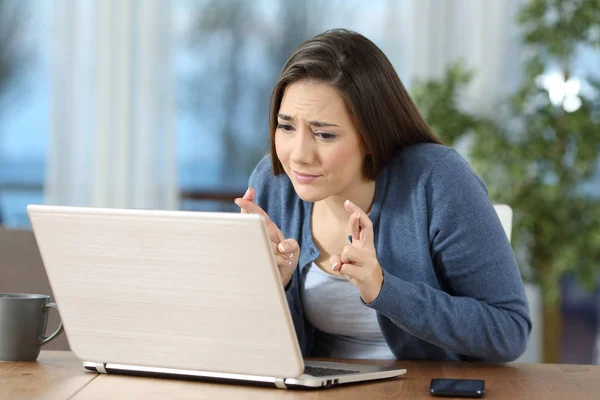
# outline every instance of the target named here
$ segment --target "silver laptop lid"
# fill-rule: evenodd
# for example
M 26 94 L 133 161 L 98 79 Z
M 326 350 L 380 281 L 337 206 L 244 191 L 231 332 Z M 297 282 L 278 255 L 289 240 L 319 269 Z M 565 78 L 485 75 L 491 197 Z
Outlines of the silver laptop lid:
M 228 213 L 208 213 L 106 209 L 31 205 L 27 209 L 41 254 L 72 351 L 81 359 L 86 361 L 293 378 L 302 374 L 304 366 L 264 222 L 260 216 Z

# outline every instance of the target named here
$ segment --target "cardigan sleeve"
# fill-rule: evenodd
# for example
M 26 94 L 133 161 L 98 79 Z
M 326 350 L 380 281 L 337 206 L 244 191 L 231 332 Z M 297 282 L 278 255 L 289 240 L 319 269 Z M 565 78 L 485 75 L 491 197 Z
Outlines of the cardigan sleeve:
M 388 318 L 395 324 L 409 333 L 433 344 L 459 354 L 478 359 L 493 361 L 511 361 L 517 358 L 524 352 L 532 326 L 522 280 L 512 249 L 484 185 L 467 164 L 456 152 L 451 151 L 438 161 L 425 182 L 423 192 L 427 205 L 428 231 L 432 262 L 441 273 L 445 288 L 441 290 L 424 283 L 406 281 L 391 274 L 385 273 L 381 291 L 377 299 L 368 305 Z

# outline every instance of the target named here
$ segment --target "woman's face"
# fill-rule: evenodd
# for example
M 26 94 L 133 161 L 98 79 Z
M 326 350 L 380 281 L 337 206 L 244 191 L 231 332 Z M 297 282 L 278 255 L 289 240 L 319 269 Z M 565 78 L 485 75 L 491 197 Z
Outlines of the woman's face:
M 336 195 L 343 197 L 354 186 L 366 181 L 362 172 L 363 161 L 366 154 L 365 146 L 351 119 L 342 96 L 332 87 L 321 83 L 306 81 L 299 81 L 289 86 L 285 91 L 278 114 L 278 124 L 275 134 L 276 153 L 300 198 L 305 201 L 314 202 Z

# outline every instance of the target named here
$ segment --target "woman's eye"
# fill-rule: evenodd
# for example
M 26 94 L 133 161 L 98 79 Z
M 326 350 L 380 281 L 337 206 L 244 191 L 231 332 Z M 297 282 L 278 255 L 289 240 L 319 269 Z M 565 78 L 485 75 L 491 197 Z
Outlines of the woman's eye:
M 276 128 L 284 131 L 292 131 L 294 129 L 293 126 L 285 124 L 278 124 Z
M 314 134 L 324 140 L 333 140 L 337 137 L 336 136 L 335 134 L 320 132 L 318 132 Z

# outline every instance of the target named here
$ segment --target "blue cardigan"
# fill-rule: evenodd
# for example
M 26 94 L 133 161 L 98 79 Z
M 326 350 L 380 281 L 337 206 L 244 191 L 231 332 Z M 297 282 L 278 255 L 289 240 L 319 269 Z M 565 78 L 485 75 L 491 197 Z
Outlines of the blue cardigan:
M 448 147 L 432 144 L 418 144 L 403 150 L 396 159 L 379 174 L 376 180 L 375 196 L 369 216 L 373 223 L 377 258 L 384 272 L 384 282 L 378 298 L 367 306 L 375 310 L 384 337 L 397 359 L 512 361 L 524 352 L 532 326 L 522 280 L 509 242 L 483 184 L 460 155 Z M 301 250 L 298 267 L 285 291 L 303 356 L 311 356 L 314 329 L 304 317 L 302 300 L 299 285 L 300 271 L 320 256 L 312 238 L 310 219 L 313 203 L 305 202 L 298 197 L 288 177 L 284 174 L 273 176 L 271 156 L 265 156 L 251 174 L 249 184 L 256 189 L 256 203 L 265 210 L 287 238 L 294 238 L 299 242 Z

